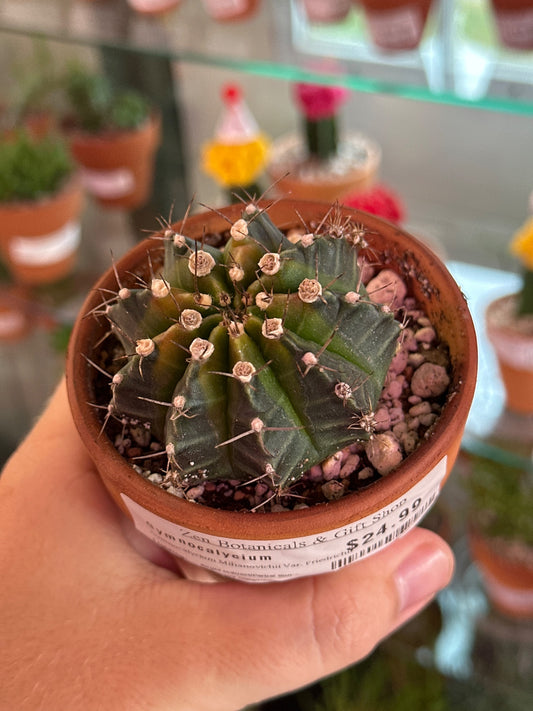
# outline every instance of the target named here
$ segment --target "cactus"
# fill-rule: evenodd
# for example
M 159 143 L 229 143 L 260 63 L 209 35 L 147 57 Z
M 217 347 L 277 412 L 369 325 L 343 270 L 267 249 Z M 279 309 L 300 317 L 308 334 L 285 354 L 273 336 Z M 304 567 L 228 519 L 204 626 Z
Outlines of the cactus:
M 317 85 L 305 83 L 296 83 L 294 87 L 294 95 L 296 103 L 302 114 L 303 122 L 303 131 L 309 156 L 318 160 L 327 160 L 337 155 L 338 149 L 338 111 L 340 104 L 348 97 L 348 91 L 342 87 L 323 85 Z
M 229 239 L 222 250 L 202 244 L 170 229 L 164 230 L 165 259 L 162 273 L 143 289 L 121 289 L 105 311 L 128 359 L 112 379 L 109 413 L 149 422 L 152 433 L 166 449 L 170 476 L 184 487 L 208 480 L 253 480 L 263 476 L 275 492 L 284 491 L 310 468 L 357 439 L 368 439 L 373 430 L 373 414 L 402 328 L 388 307 L 372 302 L 362 283 L 357 253 L 365 244 L 365 230 L 332 208 L 315 231 L 289 238 L 272 223 L 266 211 L 250 203 L 229 230 Z
M 511 252 L 521 260 L 523 268 L 522 285 L 518 295 L 517 306 L 517 311 L 519 316 L 529 316 L 533 315 L 533 217 L 529 217 L 525 222 L 521 228 L 516 232 L 511 243 Z

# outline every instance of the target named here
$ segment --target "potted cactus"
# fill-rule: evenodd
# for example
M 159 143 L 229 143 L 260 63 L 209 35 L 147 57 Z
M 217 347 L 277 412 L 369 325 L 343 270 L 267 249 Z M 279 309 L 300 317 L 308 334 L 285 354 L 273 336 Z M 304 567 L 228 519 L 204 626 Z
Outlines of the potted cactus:
M 417 522 L 435 500 L 457 454 L 475 384 L 476 348 L 472 323 L 462 295 L 445 268 L 425 246 L 379 218 L 335 205 L 281 200 L 271 205 L 254 203 L 191 216 L 136 247 L 103 276 L 87 300 L 74 327 L 67 360 L 67 382 L 74 419 L 111 495 L 143 532 L 184 559 L 228 576 L 255 581 L 278 580 L 335 569 L 378 550 Z M 395 309 L 403 296 L 413 323 L 425 330 L 418 338 Z M 414 421 L 403 418 L 398 411 L 403 398 Z M 391 404 L 385 424 L 381 398 Z M 423 434 L 417 447 L 412 439 L 415 429 Z M 400 334 L 408 339 L 397 353 Z M 429 385 L 422 374 L 432 372 Z
M 144 97 L 136 91 L 115 89 L 104 75 L 89 72 L 84 68 L 76 65 L 69 68 L 62 82 L 67 101 L 66 118 L 62 124 L 73 155 L 82 168 L 82 179 L 87 190 L 102 206 L 132 209 L 142 206 L 149 198 L 152 185 L 155 155 L 160 139 L 160 116 L 150 106 Z
M 296 83 L 293 88 L 294 101 L 301 116 L 302 134 L 289 134 L 274 141 L 270 153 L 268 171 L 277 191 L 282 195 L 297 198 L 328 201 L 341 200 L 348 195 L 367 190 L 374 185 L 381 161 L 381 150 L 377 143 L 360 133 L 340 136 L 338 116 L 341 105 L 345 102 L 348 92 L 344 88 L 337 86 Z
M 83 194 L 80 180 L 65 143 L 58 137 L 49 136 L 42 139 L 32 138 L 24 129 L 3 136 L 0 140 L 0 248 L 7 266 L 17 282 L 29 285 L 45 284 L 56 281 L 66 276 L 74 266 L 80 239 L 80 215 L 83 203 Z
M 487 335 L 494 349 L 505 390 L 507 408 L 514 412 L 526 414 L 533 414 L 533 218 L 529 218 L 515 235 L 511 245 L 511 251 L 521 260 L 523 267 L 523 276 L 522 287 L 519 293 L 505 296 L 490 303 L 486 312 Z

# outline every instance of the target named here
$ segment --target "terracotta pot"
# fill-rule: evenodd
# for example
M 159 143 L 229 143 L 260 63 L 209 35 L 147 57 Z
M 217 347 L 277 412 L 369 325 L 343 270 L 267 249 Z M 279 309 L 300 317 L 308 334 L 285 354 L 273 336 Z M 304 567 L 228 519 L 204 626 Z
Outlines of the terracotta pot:
M 279 139 L 272 144 L 267 172 L 274 185 L 271 192 L 295 199 L 316 200 L 330 202 L 341 200 L 348 195 L 368 190 L 376 183 L 381 159 L 381 150 L 378 144 L 361 134 L 356 134 L 346 137 L 339 143 L 339 156 L 324 162 L 309 159 L 301 137 L 297 135 L 290 135 Z
M 533 319 L 529 319 L 529 327 L 521 330 L 513 325 L 511 317 L 514 311 L 514 303 L 517 298 L 513 295 L 507 295 L 489 304 L 486 313 L 486 324 L 487 336 L 493 347 L 495 352 L 506 395 L 506 405 L 509 410 L 523 414 L 533 414 Z
M 67 358 L 67 384 L 73 416 L 80 433 L 110 494 L 120 508 L 133 518 L 138 529 L 181 558 L 229 577 L 258 582 L 283 579 L 329 571 L 368 555 L 389 543 L 416 523 L 435 500 L 454 463 L 460 444 L 476 381 L 477 355 L 474 329 L 463 295 L 444 266 L 430 250 L 409 235 L 376 217 L 343 207 L 341 213 L 366 227 L 373 255 L 384 253 L 389 267 L 394 268 L 401 263 L 413 273 L 426 275 L 421 279 L 408 275 L 412 291 L 424 306 L 442 339 L 448 343 L 453 367 L 451 387 L 454 394 L 446 405 L 432 435 L 392 473 L 366 488 L 337 500 L 300 510 L 276 513 L 237 513 L 195 504 L 171 495 L 141 477 L 127 464 L 104 433 L 97 411 L 88 404 L 95 401 L 95 372 L 83 354 L 94 357 L 93 349 L 107 328 L 106 324 L 84 316 L 101 304 L 99 290 L 116 289 L 117 282 L 113 268 L 107 271 L 88 296 L 74 327 Z M 162 262 L 162 245 L 156 240 L 147 240 L 137 246 L 115 265 L 123 285 L 136 283 L 132 271 L 149 280 L 152 268 L 156 271 Z M 326 203 L 280 200 L 269 208 L 271 219 L 282 229 L 321 220 L 330 206 Z M 196 215 L 187 219 L 186 231 L 189 236 L 199 238 L 206 232 L 226 230 L 241 214 L 242 206 L 235 205 L 214 213 Z M 152 267 L 146 263 L 150 253 Z
M 513 49 L 526 50 L 533 50 L 533 6 L 530 0 L 491 0 L 492 9 L 500 42 L 504 45 Z
M 100 204 L 109 207 L 132 209 L 142 206 L 148 200 L 152 186 L 155 154 L 160 142 L 161 124 L 159 115 L 154 114 L 147 122 L 137 129 L 125 131 L 109 131 L 104 133 L 94 134 L 67 127 L 66 135 L 73 156 L 82 168 L 82 178 L 85 188 Z
M 28 297 L 24 290 L 20 287 L 6 284 L 0 285 L 0 343 L 15 343 L 21 341 L 30 331 L 32 327 L 32 320 Z
M 223 22 L 247 19 L 257 12 L 259 0 L 202 0 L 205 11 L 211 18 L 219 22 Z
M 305 14 L 309 21 L 319 23 L 333 23 L 342 21 L 346 18 L 351 8 L 352 0 L 302 0 L 303 7 Z
M 21 117 L 20 122 L 16 127 L 13 124 L 14 118 L 10 114 L 9 110 L 4 106 L 0 106 L 0 123 L 6 126 L 2 130 L 2 135 L 4 138 L 15 137 L 17 132 L 22 127 L 33 139 L 41 139 L 51 134 L 56 130 L 57 122 L 55 117 L 50 111 L 44 110 L 39 110 L 31 111 Z
M 381 49 L 390 51 L 409 50 L 417 48 L 421 40 L 425 27 L 432 0 L 360 0 L 369 29 L 373 44 Z
M 53 195 L 34 202 L 30 201 L 7 203 L 0 203 L 0 247 L 8 267 L 15 279 L 19 282 L 30 285 L 46 284 L 57 281 L 68 275 L 74 267 L 80 239 L 80 216 L 83 204 L 83 190 L 79 174 L 69 180 L 60 191 Z
M 488 538 L 482 535 L 478 530 L 471 528 L 468 534 L 471 555 L 481 574 L 488 597 L 496 609 L 506 615 L 518 618 L 533 619 L 533 549 L 520 543 Z
M 128 0 L 129 5 L 137 12 L 147 15 L 162 15 L 174 9 L 181 4 L 182 0 Z

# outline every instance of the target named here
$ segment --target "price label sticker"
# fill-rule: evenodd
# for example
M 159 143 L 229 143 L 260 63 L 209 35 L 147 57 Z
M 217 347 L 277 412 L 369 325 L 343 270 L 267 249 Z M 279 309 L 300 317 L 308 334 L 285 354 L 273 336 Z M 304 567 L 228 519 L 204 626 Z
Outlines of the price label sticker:
M 248 582 L 271 582 L 330 572 L 367 557 L 384 548 L 419 523 L 437 499 L 447 469 L 445 456 L 427 475 L 402 496 L 372 514 L 340 528 L 320 532 L 314 535 L 277 540 L 245 540 L 222 537 L 193 530 L 168 521 L 148 511 L 126 495 L 121 496 L 131 515 L 137 529 L 153 541 L 178 557 L 226 577 Z

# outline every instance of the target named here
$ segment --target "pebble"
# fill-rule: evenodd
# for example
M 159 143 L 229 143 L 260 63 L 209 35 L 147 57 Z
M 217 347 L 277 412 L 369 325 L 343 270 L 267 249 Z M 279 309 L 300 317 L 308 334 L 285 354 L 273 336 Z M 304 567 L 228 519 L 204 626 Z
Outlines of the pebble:
M 321 489 L 324 495 L 327 500 L 335 500 L 341 498 L 345 492 L 345 488 L 342 483 L 336 480 L 331 480 L 322 485 Z
M 430 326 L 424 326 L 416 332 L 415 337 L 418 342 L 426 344 L 432 344 L 436 339 L 436 333 L 434 328 Z
M 399 442 L 394 436 L 392 432 L 375 435 L 371 440 L 366 443 L 365 450 L 368 458 L 370 462 L 379 474 L 384 475 L 388 474 L 402 462 L 403 456 Z
M 383 269 L 374 277 L 369 281 L 366 287 L 370 297 L 373 302 L 387 305 L 395 310 L 402 306 L 407 293 L 407 288 L 403 279 L 394 271 L 390 269 Z
M 419 366 L 419 368 L 414 372 L 411 383 L 411 389 L 414 394 L 423 397 L 435 397 L 440 395 L 445 391 L 449 384 L 450 380 L 445 368 L 442 366 L 426 362 Z
M 342 463 L 343 453 L 342 451 L 338 451 L 323 462 L 321 467 L 322 471 L 323 477 L 327 481 L 334 479 L 338 477 L 341 469 Z
M 388 409 L 385 407 L 381 407 L 376 410 L 374 418 L 375 420 L 375 431 L 382 432 L 390 429 L 390 417 Z

